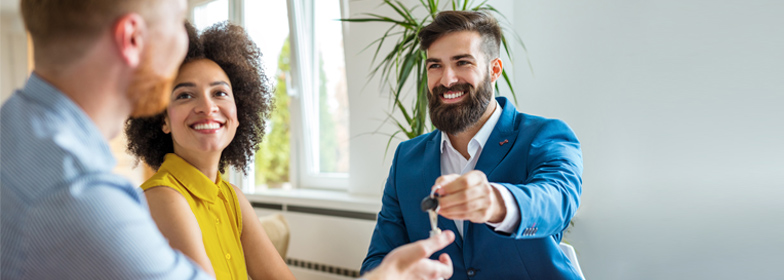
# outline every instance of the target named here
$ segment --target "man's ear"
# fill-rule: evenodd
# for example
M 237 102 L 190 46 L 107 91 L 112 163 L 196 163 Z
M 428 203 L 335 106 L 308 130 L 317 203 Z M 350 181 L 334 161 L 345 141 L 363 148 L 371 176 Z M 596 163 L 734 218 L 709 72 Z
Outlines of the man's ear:
M 139 14 L 131 13 L 123 16 L 117 21 L 112 30 L 114 41 L 124 62 L 133 68 L 137 67 L 141 60 L 141 56 L 145 42 L 144 40 L 146 33 L 146 25 L 144 20 Z
M 495 59 L 490 62 L 490 66 L 491 82 L 495 82 L 499 77 L 501 77 L 503 69 L 503 64 L 499 57 Z
M 167 134 L 170 134 L 171 132 L 171 127 L 169 122 L 169 118 L 167 114 L 166 116 L 166 113 L 163 114 L 165 114 L 164 118 L 164 122 L 162 126 L 162 131 Z

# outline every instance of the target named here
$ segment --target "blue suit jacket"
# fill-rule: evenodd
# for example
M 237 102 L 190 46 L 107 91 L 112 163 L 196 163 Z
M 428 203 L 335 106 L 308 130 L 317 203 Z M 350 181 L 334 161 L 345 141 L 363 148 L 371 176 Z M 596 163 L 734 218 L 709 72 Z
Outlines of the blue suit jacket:
M 504 110 L 482 151 L 475 168 L 485 173 L 489 181 L 501 184 L 509 189 L 517 202 L 521 218 L 519 227 L 510 235 L 499 234 L 487 225 L 464 221 L 464 237 L 459 236 L 454 221 L 439 216 L 439 228 L 451 230 L 457 234 L 455 242 L 433 255 L 434 259 L 444 252 L 450 255 L 454 264 L 454 276 L 450 279 L 581 279 L 558 246 L 562 235 L 578 207 L 581 190 L 582 158 L 579 142 L 573 132 L 564 122 L 520 113 L 505 97 L 497 97 L 499 104 Z M 368 253 L 362 265 L 363 273 L 379 265 L 384 256 L 396 247 L 428 237 L 430 228 L 428 217 L 420 208 L 420 201 L 428 195 L 436 179 L 440 176 L 440 156 L 441 132 L 436 131 L 401 143 L 397 148 L 384 191 L 382 208 L 378 216 Z

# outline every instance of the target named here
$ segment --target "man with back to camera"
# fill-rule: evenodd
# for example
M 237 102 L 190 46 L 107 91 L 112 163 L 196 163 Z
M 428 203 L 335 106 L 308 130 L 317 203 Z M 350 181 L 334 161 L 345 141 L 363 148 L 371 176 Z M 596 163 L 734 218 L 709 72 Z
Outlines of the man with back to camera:
M 432 23 L 420 31 L 421 49 L 428 51 L 426 62 L 430 119 L 437 130 L 400 144 L 397 149 L 383 195 L 383 203 L 362 270 L 374 269 L 389 251 L 398 246 L 427 237 L 431 228 L 428 217 L 420 208 L 420 202 L 434 190 L 439 195 L 438 226 L 459 233 L 455 243 L 441 251 L 449 254 L 454 264 L 454 279 L 577 279 L 581 278 L 559 247 L 560 240 L 578 206 L 581 189 L 582 159 L 579 141 L 565 122 L 520 113 L 504 96 L 493 99 L 494 84 L 502 72 L 500 53 L 501 30 L 495 18 L 480 12 L 446 11 L 438 14 Z
M 0 279 L 213 279 L 181 253 L 172 249 L 160 233 L 150 216 L 144 199 L 130 182 L 110 172 L 116 162 L 110 152 L 107 141 L 119 134 L 127 117 L 152 115 L 162 111 L 168 103 L 174 77 L 187 49 L 187 36 L 183 25 L 187 9 L 185 0 L 21 0 L 21 11 L 34 45 L 35 69 L 23 89 L 18 90 L 0 109 L 0 237 Z M 443 253 L 437 262 L 426 258 L 453 241 L 454 234 L 446 232 L 439 236 L 403 247 L 390 254 L 379 268 L 365 275 L 367 279 L 396 279 L 449 277 L 452 272 L 450 258 Z

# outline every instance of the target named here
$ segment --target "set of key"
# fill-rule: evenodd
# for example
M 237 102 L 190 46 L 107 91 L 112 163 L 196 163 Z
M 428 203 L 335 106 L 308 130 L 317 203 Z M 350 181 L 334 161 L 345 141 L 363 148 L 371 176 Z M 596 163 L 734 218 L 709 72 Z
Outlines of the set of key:
M 438 195 L 436 192 L 436 190 L 441 187 L 437 187 L 432 189 L 431 194 L 423 199 L 421 203 L 421 210 L 427 212 L 429 217 L 431 228 L 430 237 L 440 234 L 441 232 L 437 225 L 438 216 L 437 212 L 439 208 Z

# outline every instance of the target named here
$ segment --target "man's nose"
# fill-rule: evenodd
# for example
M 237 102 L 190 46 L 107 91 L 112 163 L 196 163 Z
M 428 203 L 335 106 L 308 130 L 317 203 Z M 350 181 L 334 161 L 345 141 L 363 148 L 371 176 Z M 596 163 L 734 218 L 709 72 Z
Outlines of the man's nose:
M 448 88 L 452 86 L 456 83 L 457 83 L 458 79 L 455 73 L 451 67 L 444 67 L 443 76 L 442 74 L 441 81 L 440 81 L 442 85 Z

